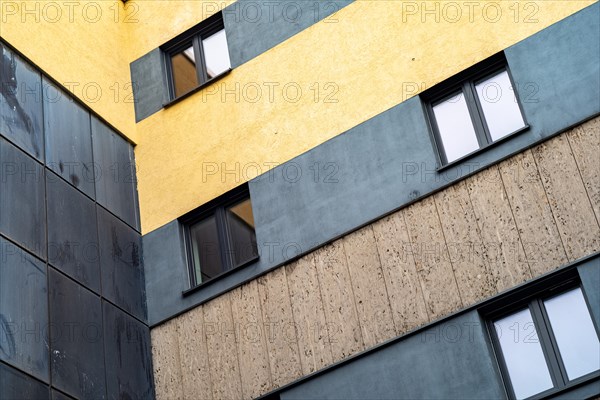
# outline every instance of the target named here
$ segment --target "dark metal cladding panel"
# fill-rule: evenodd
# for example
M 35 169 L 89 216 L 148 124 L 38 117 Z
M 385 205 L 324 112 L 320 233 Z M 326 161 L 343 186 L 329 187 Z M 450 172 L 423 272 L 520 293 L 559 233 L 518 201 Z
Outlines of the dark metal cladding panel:
M 44 170 L 41 165 L 5 140 L 0 137 L 0 232 L 35 254 L 44 259 L 46 258 L 46 216 Z
M 73 398 L 62 393 L 56 390 L 53 389 L 51 390 L 52 394 L 52 400 L 73 400 Z
M 5 365 L 0 363 L 0 399 L 5 400 L 45 400 L 50 399 L 49 391 L 48 387 L 32 378 L 25 375 Z
M 75 397 L 82 399 L 105 399 L 106 394 L 105 379 L 105 368 L 103 348 L 102 308 L 100 298 L 88 290 L 52 268 L 49 268 L 49 283 L 51 364 L 53 386 Z
M 95 175 L 92 153 L 92 144 L 90 122 L 90 114 L 74 101 L 71 97 L 48 82 L 44 79 L 43 83 L 44 93 L 44 118 L 46 153 L 46 163 L 51 169 L 80 190 L 94 199 L 95 195 L 94 183 Z
M 43 121 L 42 108 L 42 88 L 41 75 L 16 55 L 0 43 L 0 133 L 34 157 L 43 162 L 44 158 L 44 145 L 42 125 Z
M 153 399 L 154 397 L 149 328 L 107 302 L 103 302 L 106 356 L 107 373 L 107 387 L 108 399 L 113 400 Z
M 102 292 L 103 296 L 131 314 L 144 321 L 146 320 L 145 285 L 141 249 L 141 235 L 105 210 L 101 207 L 97 206 L 100 258 L 102 282 Z
M 10 242 L 0 237 L 0 359 L 46 382 L 49 382 L 49 351 L 47 334 L 48 316 L 46 265 Z
M 92 116 L 92 129 L 94 160 L 96 168 L 96 197 L 98 202 L 133 227 L 139 230 L 137 214 L 135 167 L 133 157 L 132 145 L 96 118 Z
M 49 172 L 46 177 L 47 185 L 48 219 L 48 259 L 50 264 L 96 292 L 100 292 L 100 279 L 96 211 L 94 203 L 53 173 Z

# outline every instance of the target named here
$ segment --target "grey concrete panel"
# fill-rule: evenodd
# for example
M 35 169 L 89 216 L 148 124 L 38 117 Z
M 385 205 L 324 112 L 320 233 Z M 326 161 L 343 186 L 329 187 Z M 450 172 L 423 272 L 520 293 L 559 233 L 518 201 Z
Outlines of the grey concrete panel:
M 46 276 L 47 272 L 46 265 L 15 245 L 0 237 L 0 359 L 46 382 L 49 382 L 49 352 L 47 334 L 48 319 L 47 282 Z
M 48 239 L 48 261 L 52 265 L 94 291 L 99 292 L 100 288 L 100 277 L 96 210 L 93 202 L 50 171 L 46 175 L 47 187 Z
M 142 258 L 141 235 L 98 205 L 97 208 L 100 260 L 100 265 L 102 280 L 102 295 L 126 311 L 142 320 L 146 320 L 145 285 Z
M 579 272 L 584 292 L 594 320 L 598 330 L 600 333 L 600 257 L 596 257 L 578 266 L 578 272 Z
M 143 237 L 144 271 L 146 284 L 148 319 L 149 324 L 158 322 L 161 318 L 181 311 L 186 299 L 182 297 L 181 293 L 190 287 L 185 286 L 189 283 L 186 261 L 184 256 L 183 239 L 178 221 L 174 221 L 148 234 Z
M 132 145 L 96 118 L 92 116 L 92 130 L 94 161 L 96 172 L 95 186 L 96 190 L 96 198 L 98 202 L 131 226 L 139 230 L 137 213 L 135 167 L 133 157 L 133 149 Z
M 88 399 L 106 399 L 105 372 L 103 341 L 102 306 L 100 298 L 88 290 L 52 268 L 49 268 L 49 288 L 50 322 L 51 326 L 50 339 L 53 386 L 77 398 Z
M 150 336 L 148 327 L 141 323 L 107 302 L 103 302 L 104 326 L 107 389 L 107 398 L 116 400 L 127 399 L 154 399 L 152 365 L 150 343 Z
M 132 63 L 130 67 L 133 90 L 136 121 L 138 122 L 155 113 L 163 108 L 163 104 L 167 102 L 169 98 L 165 77 L 165 70 L 163 61 L 161 51 L 157 48 Z
M 5 400 L 46 400 L 50 398 L 48 387 L 37 381 L 25 375 L 18 371 L 0 363 L 0 399 Z
M 223 14 L 232 68 L 237 67 L 281 43 L 310 26 L 328 17 L 354 1 L 352 0 L 338 0 L 317 2 L 286 0 L 274 2 L 259 2 L 251 0 L 239 0 L 222 10 Z M 333 17 L 330 22 L 335 22 Z
M 95 175 L 92 152 L 92 144 L 90 122 L 90 114 L 78 104 L 68 95 L 44 79 L 43 84 L 44 94 L 43 99 L 46 154 L 46 164 L 55 172 L 90 197 L 95 198 L 94 180 Z
M 43 162 L 44 158 L 44 142 L 42 125 L 43 121 L 42 106 L 42 85 L 40 73 L 28 65 L 19 57 L 5 47 L 0 43 L 0 133 L 34 157 Z
M 475 310 L 452 319 L 379 350 L 308 380 L 280 394 L 282 400 L 303 399 L 414 399 L 495 399 L 506 398 L 499 372 L 494 362 L 494 357 L 486 339 L 487 334 L 483 322 Z
M 0 137 L 0 231 L 5 235 L 42 258 L 46 259 L 46 216 L 44 170 L 42 166 L 24 153 Z
M 600 17 L 600 4 L 596 3 L 508 48 L 505 52 L 528 121 L 536 136 L 545 137 L 578 123 L 591 116 L 600 113 L 600 40 Z

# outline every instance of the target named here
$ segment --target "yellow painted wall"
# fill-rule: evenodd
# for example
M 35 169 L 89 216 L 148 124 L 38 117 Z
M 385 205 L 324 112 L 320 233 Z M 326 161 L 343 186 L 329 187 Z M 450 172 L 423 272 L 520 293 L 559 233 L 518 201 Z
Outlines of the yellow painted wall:
M 130 63 L 227 5 L 233 1 L 186 0 L 170 1 L 140 0 L 124 3 L 120 0 L 42 1 L 22 1 L 0 0 L 0 36 L 21 52 L 54 79 L 67 87 L 78 98 L 84 102 L 136 144 L 138 140 L 131 84 Z
M 430 86 L 566 17 L 592 3 L 592 1 L 482 2 L 470 10 L 464 7 L 460 19 L 448 4 L 465 4 L 453 2 L 359 1 L 337 12 L 336 23 L 318 23 L 238 68 L 222 80 L 170 108 L 160 111 L 138 124 L 139 142 L 136 150 L 142 227 L 143 233 L 148 233 L 251 178 L 258 172 L 266 172 L 271 164 L 285 162 L 416 94 L 414 84 Z M 298 84 L 304 92 L 297 102 L 286 101 L 282 88 L 287 84 Z M 271 99 L 265 81 L 279 84 Z M 324 101 L 333 88 L 337 88 L 334 104 Z M 233 94 L 222 97 L 225 88 L 239 93 L 239 99 Z M 314 86 L 320 86 L 320 95 L 315 98 Z M 234 172 L 223 177 L 220 172 L 226 169 Z M 256 96 L 256 86 L 262 88 L 262 96 Z M 294 89 L 289 87 L 289 97 L 295 96 Z M 422 13 L 425 6 L 434 13 Z

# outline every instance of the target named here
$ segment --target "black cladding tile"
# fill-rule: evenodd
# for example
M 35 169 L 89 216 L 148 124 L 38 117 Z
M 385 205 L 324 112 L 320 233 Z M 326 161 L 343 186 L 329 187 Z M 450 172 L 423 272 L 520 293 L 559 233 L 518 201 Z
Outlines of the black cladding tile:
M 92 116 L 92 134 L 93 140 L 94 162 L 96 169 L 96 193 L 97 201 L 131 226 L 139 230 L 137 211 L 137 204 L 135 170 L 132 145 L 96 118 Z
M 103 302 L 104 321 L 105 353 L 107 369 L 106 375 L 108 399 L 113 400 L 154 399 L 153 380 L 149 328 L 109 303 Z
M 44 158 L 44 142 L 42 125 L 43 121 L 42 108 L 42 88 L 41 75 L 16 55 L 0 43 L 0 133 L 34 157 L 43 162 Z
M 88 198 L 53 173 L 48 172 L 46 176 L 47 185 L 48 229 L 48 260 L 50 264 L 94 291 L 100 292 L 100 277 L 96 215 L 95 204 Z
M 41 380 L 48 382 L 49 378 L 49 351 L 47 334 L 48 316 L 46 265 L 14 244 L 0 237 L 0 359 L 32 375 Z
M 102 292 L 103 296 L 131 314 L 142 320 L 146 320 L 145 284 L 141 250 L 141 235 L 137 232 L 101 207 L 97 205 L 99 239 L 100 259 L 102 282 Z
M 49 391 L 48 387 L 28 376 L 18 371 L 0 363 L 0 399 L 5 400 L 42 400 L 49 399 Z
M 43 167 L 33 159 L 4 139 L 0 137 L 0 231 L 5 235 L 42 258 L 46 259 L 46 221 L 44 171 Z
M 51 169 L 80 190 L 93 198 L 95 197 L 94 183 L 95 179 L 95 170 L 93 162 L 90 120 L 90 114 L 67 94 L 57 88 L 46 80 L 43 81 L 44 94 L 43 98 L 44 110 L 45 143 L 46 151 L 46 163 Z
M 76 398 L 85 399 L 104 399 L 106 394 L 103 342 L 102 309 L 100 298 L 88 290 L 52 268 L 49 268 L 49 285 L 51 366 L 53 386 Z
M 73 398 L 62 393 L 54 389 L 52 389 L 52 400 L 72 400 Z

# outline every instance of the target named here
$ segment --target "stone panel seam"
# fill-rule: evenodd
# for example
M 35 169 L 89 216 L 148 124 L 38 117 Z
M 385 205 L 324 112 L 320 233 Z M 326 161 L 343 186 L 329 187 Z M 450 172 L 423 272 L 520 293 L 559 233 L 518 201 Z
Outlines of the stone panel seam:
M 399 329 L 397 325 L 394 317 L 394 313 L 392 305 L 392 301 L 391 301 L 387 284 L 386 276 L 383 270 L 383 264 L 381 258 L 379 247 L 377 244 L 377 238 L 373 229 L 373 225 L 369 225 L 369 228 L 373 233 L 375 249 L 379 263 L 382 275 L 384 288 L 385 288 L 387 298 L 390 309 L 392 322 L 394 326 L 394 330 L 397 336 L 399 333 Z M 395 221 L 394 224 L 395 226 Z
M 353 297 L 351 298 L 356 317 L 357 322 L 361 338 L 361 349 L 365 350 L 365 340 L 361 324 L 360 318 L 360 314 L 358 308 L 356 304 L 357 299 L 354 292 L 354 287 L 352 279 L 352 275 L 349 268 L 347 258 L 347 254 L 345 248 L 344 241 L 339 238 L 341 248 L 342 248 L 344 255 L 343 260 L 344 258 L 344 264 L 347 271 L 350 285 L 350 291 Z
M 463 300 L 460 288 L 457 281 L 456 272 L 448 247 L 448 242 L 446 238 L 442 221 L 440 217 L 438 208 L 437 203 L 434 196 L 432 196 L 434 206 L 436 213 L 437 221 L 438 221 L 444 242 L 445 251 L 448 256 L 448 258 L 452 271 L 454 280 L 461 305 L 461 308 L 464 308 L 466 304 Z
M 540 168 L 535 151 L 527 150 L 532 152 L 531 154 L 536 167 L 536 170 L 546 197 L 546 201 L 548 202 L 551 214 L 553 218 L 555 226 L 556 226 L 559 238 L 568 261 L 570 262 L 573 261 L 566 247 L 558 224 L 556 215 L 555 214 L 554 207 L 551 206 L 550 199 L 547 193 L 546 185 L 544 183 L 544 179 L 541 173 Z
M 583 177 L 576 155 L 575 157 L 575 152 L 574 152 L 569 138 L 569 134 L 566 134 L 567 143 L 576 165 L 580 180 L 581 180 L 582 184 L 591 207 L 597 223 L 600 229 L 600 222 L 598 219 L 598 215 L 596 215 L 593 203 L 584 180 L 583 181 Z
M 421 289 L 421 295 L 426 313 L 428 321 L 431 322 L 432 318 L 428 303 L 425 296 L 425 289 L 423 285 L 422 279 L 420 277 L 418 269 L 415 261 L 413 261 L 415 273 L 415 277 Z M 414 258 L 415 250 L 412 241 L 407 222 L 405 217 L 405 213 L 404 209 L 399 211 L 404 222 L 404 225 L 411 249 Z
M 493 167 L 496 169 L 500 178 L 500 182 L 504 196 L 506 196 L 506 200 L 508 204 L 511 214 L 516 230 L 520 245 L 523 251 L 530 275 L 533 278 L 535 275 L 532 270 L 531 265 L 529 261 L 529 257 L 525 250 L 525 246 L 521 237 L 521 231 L 519 228 L 517 220 L 514 214 L 513 207 L 510 200 L 508 193 L 506 189 L 504 181 L 502 177 L 502 173 L 499 167 L 499 164 Z M 518 253 L 517 258 L 518 260 Z

